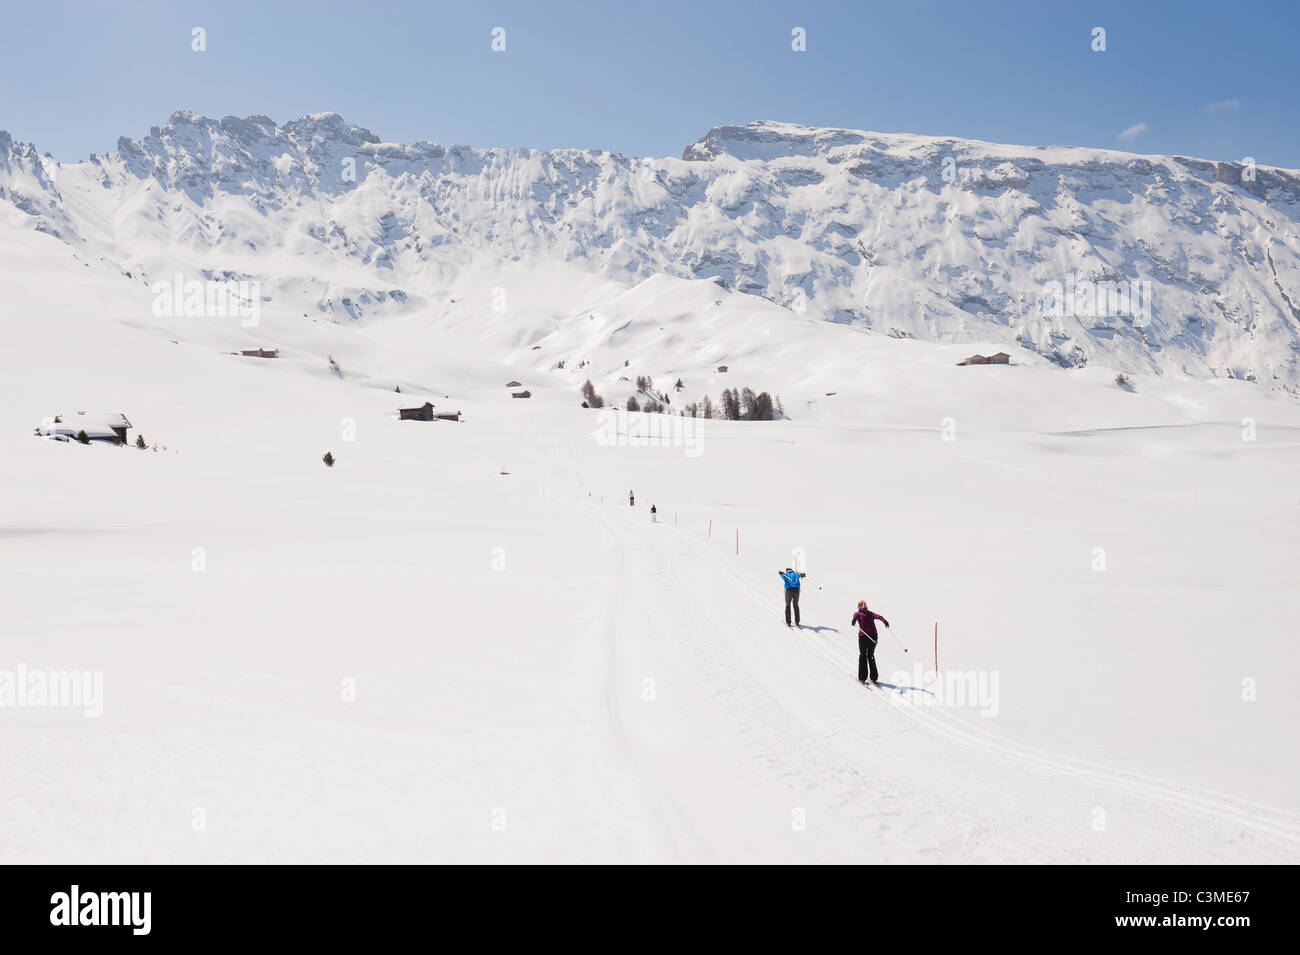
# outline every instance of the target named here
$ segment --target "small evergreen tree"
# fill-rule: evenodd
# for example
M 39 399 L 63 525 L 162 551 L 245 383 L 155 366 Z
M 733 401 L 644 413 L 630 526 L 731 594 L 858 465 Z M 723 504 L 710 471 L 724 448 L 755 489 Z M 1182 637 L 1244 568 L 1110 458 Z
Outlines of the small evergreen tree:
M 727 420 L 739 420 L 740 416 L 740 395 L 733 389 L 723 389 L 721 409 L 723 418 Z
M 629 396 L 626 403 L 626 410 L 628 411 L 635 412 L 641 410 L 635 396 Z
M 76 440 L 81 443 L 87 445 L 90 443 L 90 439 L 86 431 L 83 428 L 76 436 Z
M 335 463 L 335 459 L 331 452 L 327 452 L 323 455 L 322 460 L 326 466 L 332 468 Z
M 753 391 L 749 387 L 744 387 L 741 392 L 740 397 L 739 415 L 742 420 L 756 420 L 757 416 L 756 411 L 756 397 Z
M 142 435 L 138 435 L 135 444 L 136 448 L 142 450 L 146 450 L 148 446 L 145 440 Z
M 596 394 L 594 386 L 588 378 L 581 387 L 581 393 L 584 399 L 585 406 L 592 408 L 603 408 L 604 404 L 603 398 Z

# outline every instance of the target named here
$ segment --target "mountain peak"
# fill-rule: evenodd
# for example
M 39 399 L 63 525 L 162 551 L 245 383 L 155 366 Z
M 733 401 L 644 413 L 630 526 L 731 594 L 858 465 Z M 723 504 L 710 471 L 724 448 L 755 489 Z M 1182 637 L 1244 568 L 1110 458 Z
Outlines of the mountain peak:
M 283 125 L 283 131 L 297 141 L 319 139 L 355 145 L 366 143 L 375 144 L 381 141 L 374 133 L 367 129 L 351 123 L 335 112 L 321 112 L 306 115 Z
M 779 156 L 820 154 L 834 147 L 864 143 L 874 134 L 844 129 L 809 127 L 798 124 L 769 120 L 759 120 L 742 125 L 729 125 L 714 127 L 703 138 L 685 148 L 682 158 L 686 160 L 707 161 L 724 154 L 740 159 L 770 159 Z
M 200 136 L 215 137 L 223 134 L 242 143 L 254 143 L 283 136 L 305 146 L 321 142 L 329 142 L 352 146 L 380 143 L 379 137 L 366 128 L 351 123 L 335 112 L 312 113 L 279 125 L 266 115 L 258 114 L 242 117 L 228 115 L 219 120 L 185 109 L 179 109 L 172 113 L 164 127 L 150 127 L 150 138 L 188 140 L 196 134 Z

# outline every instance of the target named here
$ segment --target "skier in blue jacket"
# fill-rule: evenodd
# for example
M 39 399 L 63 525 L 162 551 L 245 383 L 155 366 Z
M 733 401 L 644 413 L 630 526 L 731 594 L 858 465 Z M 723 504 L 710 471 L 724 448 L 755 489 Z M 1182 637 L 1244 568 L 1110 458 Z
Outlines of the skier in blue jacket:
M 794 615 L 794 626 L 800 626 L 799 596 L 800 592 L 800 581 L 807 575 L 787 567 L 784 571 L 778 572 L 784 583 L 785 607 L 785 621 L 790 628 L 791 624 L 791 608 L 793 605 Z

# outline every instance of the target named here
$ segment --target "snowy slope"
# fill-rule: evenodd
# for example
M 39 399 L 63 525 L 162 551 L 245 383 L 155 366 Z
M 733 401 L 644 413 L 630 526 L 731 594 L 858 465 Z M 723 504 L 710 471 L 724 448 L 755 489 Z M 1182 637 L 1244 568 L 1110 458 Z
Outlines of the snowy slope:
M 486 290 L 502 284 L 495 272 L 522 263 L 542 271 L 568 266 L 626 287 L 656 276 L 718 280 L 728 290 L 764 298 L 802 314 L 898 337 L 1025 348 L 1063 367 L 1097 364 L 1129 372 L 1240 378 L 1293 389 L 1300 381 L 1300 174 L 1249 164 L 1073 148 L 1005 146 L 965 140 L 812 128 L 769 122 L 716 128 L 675 158 L 647 159 L 586 150 L 509 150 L 387 142 L 331 113 L 277 125 L 264 116 L 213 120 L 182 111 L 141 139 L 121 138 L 114 154 L 58 165 L 0 133 L 0 213 L 11 223 L 56 234 L 88 257 L 150 282 L 175 274 L 258 278 L 265 299 L 286 311 L 339 321 L 420 312 L 448 301 L 472 273 Z M 1150 282 L 1143 315 L 1101 314 L 1087 300 L 1057 316 L 1051 282 Z
M 1300 412 L 1293 396 L 1240 381 L 1137 374 L 1128 392 L 1102 366 L 1065 370 L 1019 347 L 1009 367 L 956 367 L 972 346 L 902 340 L 816 319 L 711 283 L 663 275 L 620 281 L 585 266 L 474 256 L 447 274 L 425 304 L 343 324 L 272 298 L 254 329 L 234 319 L 156 317 L 148 285 L 97 254 L 85 214 L 78 242 L 35 231 L 23 212 L 0 231 L 5 347 L 0 354 L 0 451 L 6 463 L 0 506 L 0 670 L 82 668 L 103 672 L 103 714 L 0 706 L 4 861 L 452 861 L 1295 862 L 1300 854 L 1294 581 L 1300 557 L 1294 510 Z M 585 376 L 620 401 L 640 374 L 686 385 L 673 404 L 742 383 L 780 393 L 792 421 L 676 423 L 659 447 L 608 440 L 645 422 L 578 408 L 576 387 Z M 81 410 L 123 413 L 162 452 L 45 442 L 31 434 L 44 416 Z M 858 686 L 848 616 L 862 597 L 892 621 L 879 655 L 888 691 Z M 935 621 L 941 624 L 941 672 L 998 681 L 988 705 L 924 705 Z M 798 560 L 808 571 L 802 632 L 779 622 L 777 569 Z M 311 282 L 341 289 L 363 272 L 348 255 L 316 254 Z M 395 408 L 428 400 L 465 413 L 463 424 L 397 422 Z M 282 349 L 277 361 L 228 354 L 260 344 Z M 515 401 L 504 384 L 517 377 L 535 396 Z

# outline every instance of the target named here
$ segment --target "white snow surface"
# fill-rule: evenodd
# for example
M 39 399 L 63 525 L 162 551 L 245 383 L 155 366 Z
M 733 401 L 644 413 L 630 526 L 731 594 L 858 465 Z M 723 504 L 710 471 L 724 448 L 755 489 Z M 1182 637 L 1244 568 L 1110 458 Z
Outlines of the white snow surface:
M 1300 407 L 1285 390 L 1130 363 L 1128 352 L 1097 350 L 1086 366 L 1066 369 L 981 320 L 934 342 L 899 339 L 742 293 L 742 254 L 723 284 L 698 275 L 689 248 L 733 254 L 716 230 L 760 233 L 772 207 L 726 212 L 791 162 L 830 169 L 838 150 L 864 149 L 884 162 L 929 140 L 783 128 L 717 132 L 642 185 L 618 156 L 384 146 L 328 114 L 280 127 L 256 119 L 215 124 L 179 114 L 162 134 L 94 162 L 59 168 L 55 187 L 11 146 L 6 188 L 29 197 L 0 223 L 0 453 L 5 463 L 0 509 L 0 670 L 102 672 L 104 712 L 0 705 L 4 862 L 1300 862 L 1296 608 Z M 620 407 L 645 374 L 679 406 L 732 385 L 780 394 L 788 421 L 703 422 L 668 446 L 623 446 L 652 416 L 617 417 L 578 407 L 583 380 Z M 261 321 L 156 316 L 147 280 L 200 269 L 262 277 Z M 76 409 L 120 411 L 157 451 L 58 443 L 32 435 L 44 417 Z M 1152 158 L 1171 196 L 1229 197 L 1241 216 L 1274 216 L 1274 265 L 1295 247 L 1277 210 Z M 859 686 L 850 616 L 859 598 L 890 619 L 878 652 L 885 689 Z M 991 706 L 925 705 L 938 623 L 940 673 L 998 682 Z M 831 261 L 797 230 L 765 237 L 767 283 L 803 253 L 817 302 Z M 1134 157 L 971 145 L 1016 166 L 1035 156 L 1109 177 Z M 783 626 L 778 569 L 804 566 L 803 630 Z M 356 184 L 323 184 L 344 146 L 372 164 Z M 601 230 L 621 204 L 624 216 L 664 215 L 632 239 Z M 428 400 L 464 422 L 399 422 L 395 410 Z M 970 352 L 1006 349 L 1010 366 L 956 367 Z M 553 218 L 520 213 L 543 184 Z M 1247 284 L 1252 270 L 1223 257 L 1213 265 Z M 275 179 L 233 144 L 275 159 Z M 281 349 L 277 360 L 230 354 L 256 346 Z M 337 303 L 372 293 L 355 321 Z M 699 195 L 688 209 L 664 185 Z M 952 201 L 1003 202 L 971 190 Z M 534 397 L 511 399 L 514 378 Z

